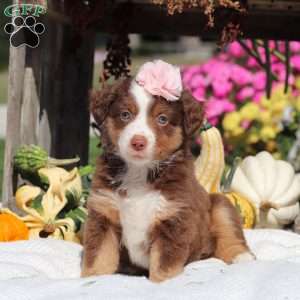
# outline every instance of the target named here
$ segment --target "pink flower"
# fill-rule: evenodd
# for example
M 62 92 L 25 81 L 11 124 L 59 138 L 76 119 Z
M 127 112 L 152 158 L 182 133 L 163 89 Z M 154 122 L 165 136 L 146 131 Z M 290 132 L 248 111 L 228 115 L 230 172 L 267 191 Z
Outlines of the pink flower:
M 239 58 L 243 56 L 245 53 L 245 52 L 241 46 L 238 42 L 234 42 L 232 43 L 228 46 L 228 50 L 229 54 L 230 54 L 235 57 Z
M 280 73 L 285 72 L 285 65 L 281 62 L 277 62 L 279 63 L 273 63 L 271 67 L 272 71 L 276 73 Z
M 291 62 L 292 68 L 293 66 L 296 70 L 300 71 L 300 55 L 294 55 L 296 56 L 292 56 L 291 58 Z
M 258 52 L 263 63 L 267 62 L 266 61 L 266 58 L 265 49 L 261 47 L 259 47 L 258 50 Z
M 217 97 L 223 97 L 225 96 L 232 90 L 233 86 L 231 82 L 223 80 L 216 80 L 212 82 L 212 86 L 214 94 Z
M 258 64 L 255 58 L 251 57 L 249 57 L 249 59 L 247 61 L 247 66 L 251 68 L 257 67 L 258 65 Z
M 235 104 L 234 104 L 227 99 L 220 99 L 212 97 L 207 101 L 206 110 L 206 116 L 208 120 L 211 124 L 216 125 L 220 116 L 225 113 L 228 112 L 234 111 L 236 107 Z
M 261 90 L 265 89 L 266 83 L 266 75 L 264 71 L 260 71 L 255 74 L 254 73 L 253 82 L 253 87 L 257 90 Z
M 292 52 L 299 52 L 300 50 L 300 42 L 290 42 L 290 48 Z
M 253 99 L 253 102 L 257 103 L 261 103 L 260 102 L 262 98 L 262 97 L 265 93 L 261 91 L 257 92 L 256 92 Z
M 236 96 L 237 100 L 241 101 L 242 102 L 246 100 L 248 98 L 252 98 L 255 92 L 255 91 L 252 86 L 247 86 L 245 87 L 244 87 L 238 92 Z
M 204 102 L 205 101 L 204 97 L 205 99 L 205 89 L 204 89 L 200 87 L 198 88 L 197 89 L 193 91 L 192 95 L 194 96 L 196 100 L 200 102 Z
M 278 48 L 280 52 L 284 52 L 285 50 L 285 43 L 281 41 L 280 41 L 276 44 L 278 44 Z
M 148 62 L 141 66 L 136 77 L 136 82 L 143 87 L 148 92 L 153 95 L 164 97 L 167 101 L 174 101 L 178 100 L 180 96 L 182 91 L 182 87 L 181 76 L 179 68 L 165 62 L 161 60 L 157 60 L 152 62 Z
M 241 123 L 241 127 L 245 129 L 248 129 L 250 127 L 251 123 L 249 120 L 243 120 Z
M 269 41 L 269 45 L 270 49 L 275 49 L 276 46 L 275 41 Z
M 285 82 L 286 74 L 286 72 L 284 71 L 280 73 L 279 74 L 279 82 Z M 289 74 L 288 83 L 289 85 L 293 85 L 295 82 L 295 78 L 293 74 Z
M 211 67 L 215 65 L 217 61 L 217 59 L 213 58 L 212 58 L 206 62 L 202 64 L 201 68 L 203 72 L 207 73 L 210 72 L 211 68 Z
M 272 71 L 278 75 L 279 81 L 279 82 L 283 82 L 285 81 L 286 73 L 286 69 L 284 64 L 280 62 L 277 63 L 272 65 Z M 294 84 L 295 79 L 293 75 L 291 74 L 290 73 L 289 79 L 289 83 L 290 85 Z
M 274 63 L 278 62 L 280 60 L 274 55 L 272 55 L 270 56 L 271 64 Z
M 253 76 L 250 71 L 238 65 L 233 65 L 231 71 L 231 79 L 236 83 L 241 86 L 252 82 Z
M 220 53 L 218 56 L 218 58 L 222 61 L 227 61 L 229 58 L 227 53 Z
M 195 65 L 197 66 L 189 66 L 184 68 L 182 72 L 183 74 L 183 80 L 184 84 L 188 85 L 190 80 L 194 77 L 193 76 L 201 72 L 201 66 Z
M 216 117 L 211 117 L 213 118 L 208 118 L 209 123 L 213 126 L 217 126 L 219 122 L 219 119 Z
M 226 62 L 219 59 L 219 56 L 215 57 L 217 58 L 213 58 L 208 61 L 202 65 L 202 69 L 205 74 L 209 75 L 209 77 L 213 80 L 227 80 L 230 76 L 230 69 L 231 63 Z
M 189 84 L 190 88 L 194 89 L 197 88 L 201 87 L 201 86 L 203 87 L 208 85 L 208 81 L 202 74 L 198 74 L 196 75 L 191 79 Z

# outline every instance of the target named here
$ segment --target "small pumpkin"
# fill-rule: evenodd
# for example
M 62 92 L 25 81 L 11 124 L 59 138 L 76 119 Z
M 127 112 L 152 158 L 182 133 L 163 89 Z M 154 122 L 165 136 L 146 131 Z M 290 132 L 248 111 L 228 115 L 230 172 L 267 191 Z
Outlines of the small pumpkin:
M 29 230 L 24 222 L 17 217 L 12 214 L 8 213 L 0 213 L 0 242 L 5 242 L 21 240 L 27 240 L 29 237 Z
M 235 172 L 230 187 L 230 191 L 234 192 L 248 199 L 255 208 L 257 218 L 256 227 L 263 227 L 281 228 L 285 225 L 292 223 L 300 211 L 299 207 L 300 187 L 300 180 L 299 175 L 296 175 L 294 169 L 288 162 L 274 159 L 270 153 L 263 151 L 254 156 L 248 156 L 240 163 Z
M 237 210 L 242 220 L 243 228 L 250 229 L 254 228 L 255 226 L 256 220 L 256 216 L 255 209 L 251 203 L 250 201 L 236 193 L 232 192 L 230 193 L 226 193 L 225 195 L 230 201 Z

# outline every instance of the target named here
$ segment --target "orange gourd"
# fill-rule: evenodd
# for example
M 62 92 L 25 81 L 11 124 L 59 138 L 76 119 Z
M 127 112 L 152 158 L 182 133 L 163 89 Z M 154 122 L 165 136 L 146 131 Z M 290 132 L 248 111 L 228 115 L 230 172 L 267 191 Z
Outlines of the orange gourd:
M 27 240 L 29 237 L 29 231 L 25 223 L 13 215 L 8 213 L 0 213 L 0 242 L 5 242 L 21 240 Z

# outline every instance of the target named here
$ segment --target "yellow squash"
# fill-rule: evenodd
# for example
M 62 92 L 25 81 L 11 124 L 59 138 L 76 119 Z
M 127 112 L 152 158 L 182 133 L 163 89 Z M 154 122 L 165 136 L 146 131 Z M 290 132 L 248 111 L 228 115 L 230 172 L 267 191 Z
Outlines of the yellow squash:
M 198 181 L 206 190 L 209 193 L 221 192 L 221 180 L 225 166 L 224 149 L 221 135 L 219 131 L 216 127 L 209 127 L 202 131 L 200 135 L 202 142 L 202 147 L 200 156 L 195 160 L 195 173 Z M 244 228 L 253 228 L 255 224 L 256 216 L 254 208 L 248 200 L 236 193 L 226 193 L 224 194 L 236 208 L 242 219 Z
M 220 192 L 220 184 L 225 165 L 224 160 L 224 151 L 222 139 L 219 130 L 215 127 L 211 127 L 206 129 L 201 132 L 200 136 L 202 143 L 202 147 L 200 156 L 196 159 L 195 164 L 195 174 L 198 181 L 206 190 L 211 193 L 216 192 Z
M 233 193 L 226 193 L 225 195 L 230 201 L 237 210 L 241 216 L 242 222 L 244 228 L 250 229 L 255 227 L 256 217 L 255 209 L 251 203 L 250 201 L 236 193 L 231 192 Z
M 40 188 L 26 185 L 19 188 L 16 193 L 16 205 L 28 214 L 26 216 L 21 218 L 25 223 L 29 229 L 29 235 L 31 239 L 42 237 L 49 237 L 71 241 L 79 242 L 75 230 L 76 229 L 75 222 L 70 218 L 58 219 L 57 216 L 67 203 L 66 192 L 68 191 L 81 194 L 82 190 L 81 181 L 77 168 L 75 168 L 69 172 L 64 169 L 56 167 L 51 168 L 43 168 L 39 170 L 39 175 L 46 177 L 49 183 L 49 187 L 45 195 Z M 32 206 L 33 201 L 39 196 L 41 197 L 41 201 L 37 203 L 36 207 Z

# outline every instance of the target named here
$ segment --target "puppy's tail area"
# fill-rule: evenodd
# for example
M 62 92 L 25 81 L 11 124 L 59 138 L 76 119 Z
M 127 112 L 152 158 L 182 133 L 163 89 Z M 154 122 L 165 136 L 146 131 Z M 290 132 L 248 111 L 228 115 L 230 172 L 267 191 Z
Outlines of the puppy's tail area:
M 216 246 L 214 256 L 221 259 L 227 263 L 232 263 L 243 260 L 253 260 L 254 258 L 250 251 L 245 239 L 240 218 L 235 208 L 225 196 L 220 194 L 211 194 L 210 197 L 212 205 L 211 214 L 211 231 L 214 237 L 216 242 Z

